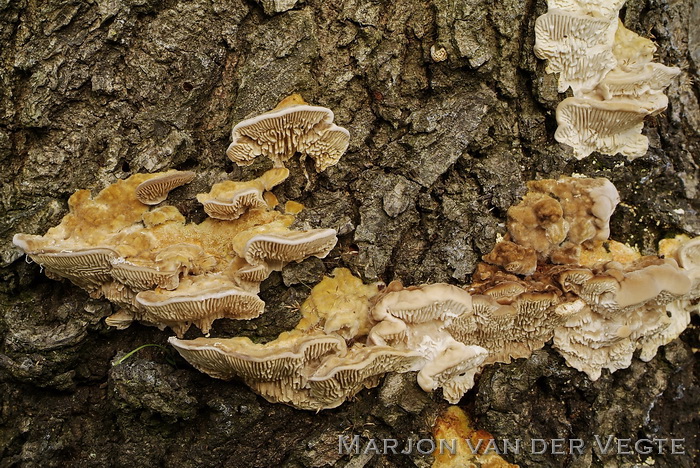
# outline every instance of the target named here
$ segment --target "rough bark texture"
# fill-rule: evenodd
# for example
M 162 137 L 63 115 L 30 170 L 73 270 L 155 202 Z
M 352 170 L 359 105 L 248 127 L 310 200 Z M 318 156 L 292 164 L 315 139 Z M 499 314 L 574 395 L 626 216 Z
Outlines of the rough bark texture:
M 207 174 L 207 183 L 259 175 L 269 161 L 238 169 L 224 155 L 232 125 L 248 115 L 265 111 L 293 91 L 336 112 L 336 122 L 352 131 L 350 149 L 337 166 L 313 178 L 307 192 L 302 168 L 292 165 L 292 176 L 275 193 L 306 205 L 301 224 L 339 229 L 341 242 L 326 260 L 311 259 L 275 275 L 262 286 L 267 314 L 250 322 L 217 321 L 211 336 L 242 334 L 266 340 L 293 326 L 309 287 L 335 266 L 347 266 L 367 280 L 400 278 L 407 284 L 442 281 L 465 284 L 480 257 L 492 248 L 497 233 L 504 233 L 505 210 L 523 194 L 526 180 L 575 173 L 610 178 L 624 199 L 612 219 L 612 236 L 652 254 L 660 237 L 678 232 L 700 235 L 698 192 L 699 130 L 700 3 L 689 0 L 630 0 L 621 13 L 627 27 L 658 42 L 658 61 L 684 70 L 669 90 L 669 111 L 648 121 L 644 131 L 652 143 L 646 156 L 630 163 L 620 156 L 594 155 L 580 162 L 555 141 L 556 79 L 533 54 L 535 18 L 547 10 L 545 0 L 261 1 L 94 0 L 89 2 L 0 0 L 0 277 L 0 466 L 226 466 L 231 467 L 430 466 L 432 458 L 415 455 L 338 455 L 338 434 L 415 439 L 428 436 L 434 418 L 446 405 L 438 396 L 422 393 L 412 375 L 395 375 L 338 409 L 315 414 L 265 402 L 240 384 L 212 380 L 157 348 L 146 348 L 116 367 L 110 362 L 143 343 L 165 344 L 168 333 L 135 324 L 125 331 L 109 330 L 101 319 L 112 311 L 109 302 L 93 300 L 75 286 L 46 279 L 37 265 L 26 263 L 9 241 L 15 232 L 43 233 L 66 213 L 66 198 L 79 188 L 100 189 L 135 172 L 177 168 Z M 652 454 L 657 467 L 699 466 L 700 376 L 698 320 L 678 340 L 664 348 L 650 364 L 635 360 L 630 368 L 591 382 L 546 348 L 527 360 L 488 368 L 462 402 L 496 438 L 585 438 L 607 433 L 621 438 L 666 437 L 685 438 L 687 455 Z M 524 466 L 631 466 L 644 460 L 630 455 L 605 456 L 588 451 L 583 457 L 520 455 L 509 459 Z M 203 217 L 192 196 L 207 189 L 196 183 L 175 195 L 175 204 L 194 221 Z M 428 52 L 433 45 L 447 49 L 448 61 L 435 63 Z

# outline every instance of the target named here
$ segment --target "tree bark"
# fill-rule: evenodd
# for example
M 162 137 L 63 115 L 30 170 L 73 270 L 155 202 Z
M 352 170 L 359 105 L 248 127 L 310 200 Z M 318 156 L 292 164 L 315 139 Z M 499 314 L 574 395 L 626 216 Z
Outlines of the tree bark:
M 658 43 L 657 61 L 683 70 L 668 90 L 669 110 L 644 124 L 651 145 L 646 156 L 632 161 L 596 153 L 580 161 L 554 140 L 555 108 L 565 95 L 557 93 L 556 78 L 534 54 L 534 20 L 548 9 L 544 0 L 261 1 L 92 0 L 72 1 L 0 0 L 0 275 L 0 466 L 228 466 L 232 467 L 429 466 L 433 458 L 416 453 L 408 455 L 338 454 L 338 435 L 405 439 L 430 438 L 431 425 L 448 404 L 419 390 L 412 375 L 394 375 L 339 408 L 315 414 L 265 402 L 241 383 L 213 380 L 158 347 L 146 348 L 114 368 L 112 359 L 149 342 L 166 346 L 167 333 L 137 324 L 118 332 L 100 320 L 113 311 L 108 301 L 91 299 L 71 283 L 49 280 L 10 243 L 15 232 L 43 234 L 67 213 L 66 199 L 79 188 L 98 190 L 129 174 L 177 168 L 206 175 L 174 196 L 174 204 L 194 222 L 204 217 L 192 197 L 223 178 L 241 180 L 258 176 L 270 161 L 239 169 L 224 155 L 233 123 L 268 110 L 284 97 L 297 91 L 309 102 L 333 109 L 336 123 L 351 131 L 350 148 L 337 165 L 318 175 L 309 166 L 310 188 L 306 191 L 305 168 L 293 163 L 291 177 L 275 191 L 281 201 L 296 200 L 305 205 L 299 224 L 339 230 L 340 243 L 326 260 L 311 259 L 274 274 L 263 286 L 266 314 L 251 322 L 216 321 L 212 336 L 244 335 L 267 340 L 294 326 L 308 288 L 337 266 L 346 266 L 367 281 L 400 279 L 406 284 L 443 281 L 463 285 L 504 228 L 506 210 L 524 194 L 526 181 L 575 173 L 611 179 L 623 199 L 611 221 L 612 237 L 652 255 L 660 238 L 678 233 L 699 235 L 700 86 L 700 2 L 689 0 L 629 0 L 620 13 L 626 27 Z M 594 434 L 624 438 L 685 438 L 685 455 L 651 453 L 656 466 L 700 466 L 700 375 L 698 317 L 689 328 L 647 364 L 635 358 L 631 367 L 591 382 L 547 347 L 526 360 L 489 367 L 460 405 L 476 418 L 478 427 L 500 438 L 593 438 Z M 633 466 L 648 457 L 587 453 L 579 457 L 524 453 L 505 457 L 521 466 Z M 432 46 L 448 53 L 445 62 L 431 59 Z

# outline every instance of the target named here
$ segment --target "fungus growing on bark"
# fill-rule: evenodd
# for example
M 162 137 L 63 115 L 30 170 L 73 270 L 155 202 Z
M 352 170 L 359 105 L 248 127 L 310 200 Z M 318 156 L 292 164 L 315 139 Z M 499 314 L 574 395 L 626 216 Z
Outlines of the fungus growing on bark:
M 268 226 L 257 227 L 239 234 L 233 240 L 233 246 L 237 253 L 251 265 L 255 266 L 264 263 L 274 268 L 281 268 L 278 266 L 294 261 L 298 262 L 311 256 L 324 259 L 337 243 L 336 231 L 332 229 L 320 229 L 304 231 L 292 231 L 281 226 L 272 224 Z
M 556 114 L 558 126 L 554 139 L 572 147 L 576 158 L 581 159 L 596 151 L 606 154 L 620 153 L 632 160 L 645 154 L 648 148 L 648 139 L 641 134 L 644 118 L 666 110 L 668 99 L 662 94 L 673 78 L 680 74 L 680 69 L 652 62 L 655 47 L 653 42 L 625 28 L 617 15 L 625 1 L 617 0 L 613 2 L 574 0 L 550 0 L 548 4 L 549 11 L 537 19 L 535 29 L 536 35 L 535 52 L 538 57 L 548 60 L 547 73 L 559 72 L 559 92 L 564 92 L 571 86 L 574 97 L 565 99 L 558 105 Z
M 478 346 L 468 346 L 456 341 L 452 340 L 434 359 L 421 368 L 417 376 L 417 382 L 424 391 L 431 392 L 442 386 L 443 394 L 446 400 L 451 403 L 457 403 L 466 392 L 473 387 L 475 374 L 479 371 L 479 367 L 489 354 L 487 350 Z
M 350 348 L 345 356 L 331 356 L 324 361 L 309 379 L 310 394 L 314 400 L 318 401 L 323 409 L 333 408 L 338 406 L 364 388 L 370 388 L 378 385 L 379 379 L 389 372 L 405 372 L 414 368 L 417 363 L 421 361 L 421 355 L 416 352 L 383 346 L 366 346 L 357 344 Z
M 445 48 L 435 44 L 430 47 L 430 55 L 433 61 L 440 63 L 448 59 L 448 54 Z
M 642 101 L 641 105 L 653 112 L 659 112 L 666 108 L 667 100 L 662 93 L 669 85 L 672 79 L 680 74 L 680 68 L 670 67 L 657 63 L 645 63 L 630 71 L 630 67 L 617 68 L 608 73 L 604 79 L 598 83 L 596 90 L 605 100 L 611 100 L 616 97 L 633 99 L 647 97 L 647 101 Z M 656 96 L 655 100 L 650 96 Z
M 305 102 L 300 95 L 294 94 L 284 99 L 271 111 L 243 121 L 234 126 L 232 132 L 232 142 L 227 151 L 228 157 L 238 165 L 249 165 L 258 155 L 265 155 L 273 161 L 275 167 L 283 167 L 285 162 L 298 152 L 304 157 L 308 156 L 314 159 L 316 170 L 320 172 L 337 163 L 349 145 L 349 132 L 333 123 L 334 115 L 330 109 L 318 106 L 312 106 Z
M 170 327 L 180 336 L 193 324 L 207 334 L 213 321 L 220 318 L 251 319 L 262 314 L 264 303 L 256 295 L 259 283 L 264 280 L 272 269 L 281 269 L 288 260 L 300 261 L 308 255 L 325 256 L 335 244 L 335 230 L 319 230 L 299 233 L 286 228 L 293 222 L 294 216 L 263 208 L 241 214 L 235 219 L 223 221 L 208 219 L 199 224 L 186 223 L 183 215 L 173 206 L 148 207 L 138 198 L 154 203 L 179 181 L 189 178 L 191 174 L 176 171 L 157 174 L 137 174 L 107 187 L 93 198 L 88 190 L 77 191 L 69 200 L 69 212 L 58 225 L 42 236 L 16 234 L 13 242 L 44 268 L 51 277 L 68 279 L 97 298 L 104 297 L 123 308 L 107 320 L 108 325 L 124 328 L 135 319 L 161 328 Z M 247 254 L 255 263 L 250 264 L 236 252 L 232 241 L 239 233 L 270 232 L 280 233 L 282 248 L 274 244 L 269 254 Z M 253 182 L 266 190 L 285 178 L 288 171 L 282 168 L 269 171 Z M 251 252 L 261 251 L 253 241 Z M 291 250 L 286 256 L 278 252 Z
M 348 340 L 367 336 L 372 325 L 372 318 L 370 312 L 370 299 L 377 295 L 379 291 L 378 284 L 365 284 L 348 270 L 343 268 L 335 268 L 330 276 L 323 278 L 312 290 L 310 295 L 300 308 L 302 318 L 296 328 L 305 331 L 315 329 L 321 329 L 328 334 L 335 333 Z
M 565 99 L 558 105 L 556 115 L 558 127 L 555 133 L 555 139 L 560 142 L 572 146 L 576 159 L 582 159 L 596 151 L 606 154 L 613 154 L 620 153 L 631 159 L 645 155 L 648 148 L 648 138 L 641 134 L 644 118 L 666 109 L 650 109 L 639 102 L 626 99 L 620 99 L 600 101 L 595 99 L 574 97 Z
M 644 257 L 626 266 L 611 261 L 597 275 L 576 273 L 572 275 L 562 274 L 558 280 L 568 286 L 569 291 L 575 291 L 585 302 L 580 312 L 569 317 L 563 325 L 554 331 L 554 346 L 565 358 L 568 364 L 588 374 L 591 379 L 596 380 L 604 368 L 612 371 L 628 367 L 636 349 L 642 348 L 645 360 L 651 359 L 660 345 L 665 344 L 679 335 L 689 321 L 689 312 L 682 313 L 678 308 L 686 310 L 688 306 L 677 301 L 683 301 L 693 292 L 690 278 L 679 268 L 674 260 L 661 260 L 655 257 Z
M 503 246 L 497 245 L 493 252 L 486 257 L 486 261 L 506 267 L 508 258 L 499 253 L 513 251 L 512 256 L 519 252 L 521 257 L 525 255 L 523 248 L 533 249 L 541 260 L 551 259 L 558 263 L 578 263 L 581 246 L 591 249 L 601 245 L 609 236 L 609 220 L 619 200 L 618 192 L 609 180 L 601 178 L 597 179 L 563 177 L 558 180 L 546 179 L 528 183 L 528 192 L 521 202 L 508 210 L 508 233 L 511 240 L 521 248 L 512 247 L 507 243 Z M 533 268 L 528 268 L 521 268 L 526 272 Z M 497 262 L 502 257 L 506 259 Z M 518 274 L 530 274 L 524 272 Z
M 559 73 L 558 91 L 563 94 L 570 86 L 575 94 L 593 89 L 609 71 L 615 67 L 617 62 L 612 49 L 618 22 L 605 18 L 598 18 L 573 10 L 554 9 L 550 6 L 548 12 L 537 18 L 535 25 L 536 41 L 534 51 L 539 58 L 548 60 L 546 73 Z
M 162 206 L 143 213 L 142 218 L 144 225 L 148 228 L 157 226 L 172 222 L 184 224 L 185 222 L 185 218 L 176 207 L 165 205 L 167 206 Z
M 375 305 L 372 312 L 373 319 L 380 321 L 392 316 L 407 323 L 419 323 L 437 320 L 443 321 L 448 317 L 455 317 L 471 311 L 471 295 L 458 287 L 442 283 L 437 283 L 392 291 L 383 296 Z
M 247 381 L 271 381 L 300 379 L 309 364 L 328 354 L 344 355 L 347 351 L 345 341 L 336 335 L 289 333 L 273 341 L 263 344 L 253 343 L 249 338 L 239 337 L 226 339 L 212 338 L 199 338 L 192 340 L 183 340 L 172 337 L 168 340 L 195 368 L 214 377 L 227 380 L 237 377 Z
M 245 182 L 227 181 L 214 184 L 210 192 L 206 194 L 198 194 L 197 199 L 203 206 L 205 211 L 210 217 L 223 220 L 231 220 L 239 218 L 248 209 L 264 209 L 269 206 L 263 196 L 264 192 L 283 182 L 289 176 L 289 171 L 285 168 L 275 168 L 266 172 L 259 178 Z
M 560 301 L 557 295 L 552 293 L 536 293 L 527 291 L 518 294 L 515 298 L 499 302 L 491 296 L 483 295 L 473 295 L 473 314 L 459 317 L 446 326 L 447 331 L 457 340 L 463 343 L 482 347 L 489 351 L 489 356 L 485 359 L 485 363 L 500 362 L 510 362 L 511 359 L 529 357 L 532 351 L 541 348 L 552 336 L 554 328 L 561 322 L 567 311 L 557 308 Z
M 531 275 L 536 270 L 537 264 L 537 254 L 535 250 L 530 247 L 525 247 L 509 241 L 503 241 L 496 244 L 491 252 L 482 258 L 485 262 L 502 267 L 508 272 L 520 275 Z
M 372 318 L 379 322 L 371 329 L 367 340 L 367 344 L 392 347 L 417 353 L 422 359 L 415 370 L 419 370 L 418 383 L 426 391 L 432 391 L 443 387 L 443 395 L 450 401 L 456 401 L 474 384 L 473 379 L 481 364 L 487 357 L 488 351 L 478 346 L 468 346 L 455 340 L 449 331 L 449 325 L 463 317 L 472 315 L 472 296 L 467 292 L 455 286 L 441 283 L 404 288 L 398 283 L 392 283 L 386 292 L 380 294 L 372 310 Z
M 143 182 L 136 187 L 136 197 L 143 203 L 149 205 L 157 205 L 166 199 L 170 191 L 178 187 L 186 184 L 190 182 L 195 178 L 196 174 L 190 171 L 180 171 L 172 170 L 158 175 Z
M 275 346 L 292 346 L 301 336 L 316 335 L 340 340 L 350 348 L 331 352 L 279 380 L 245 379 L 252 388 L 267 399 L 306 409 L 334 408 L 362 389 L 376 386 L 384 373 L 416 371 L 419 385 L 426 391 L 442 390 L 442 396 L 455 403 L 474 385 L 474 378 L 484 365 L 528 357 L 551 339 L 568 364 L 597 379 L 604 368 L 613 371 L 629 366 L 634 352 L 640 348 L 644 360 L 652 359 L 658 347 L 672 340 L 686 327 L 699 291 L 700 240 L 684 238 L 664 242 L 662 250 L 667 259 L 640 256 L 636 251 L 607 239 L 609 219 L 618 201 L 617 191 L 607 179 L 564 178 L 531 182 L 529 192 L 509 215 L 509 241 L 492 255 L 484 257 L 493 263 L 480 265 L 468 290 L 444 283 L 406 287 L 395 280 L 380 292 L 377 285 L 365 285 L 346 270 L 337 269 L 315 287 L 301 309 L 303 316 L 295 330 L 276 339 Z M 506 254 L 524 247 L 539 254 L 537 269 L 527 268 L 532 274 L 514 273 Z M 576 246 L 576 257 L 554 256 L 565 244 Z M 234 369 L 212 367 L 212 375 L 241 375 Z M 553 264 L 552 258 L 566 259 L 559 265 Z M 181 348 L 189 342 L 173 340 Z M 242 237 L 253 239 L 257 231 Z
M 148 290 L 139 292 L 136 296 L 136 302 L 144 309 L 145 313 L 139 315 L 139 320 L 169 326 L 180 336 L 186 332 L 192 322 L 207 335 L 213 321 L 220 318 L 244 319 L 246 320 L 258 317 L 264 310 L 265 304 L 257 295 L 238 288 L 236 284 L 222 277 L 202 275 L 188 277 L 180 282 L 179 286 L 174 291 L 160 290 L 152 291 Z
M 461 408 L 457 406 L 449 406 L 437 419 L 433 428 L 433 434 L 437 447 L 443 447 L 443 443 L 456 448 L 456 450 L 436 450 L 433 455 L 435 460 L 431 468 L 473 468 L 477 467 L 492 468 L 519 468 L 518 465 L 511 464 L 505 461 L 498 452 L 496 442 L 490 434 L 483 430 L 476 430 L 475 425 Z
M 690 240 L 684 236 L 679 238 L 673 255 L 677 260 L 678 264 L 689 276 L 694 283 L 700 282 L 700 236 Z
M 426 391 L 442 390 L 443 397 L 455 403 L 474 385 L 474 378 L 484 365 L 527 357 L 551 339 L 568 364 L 596 379 L 605 368 L 612 371 L 629 366 L 633 353 L 640 348 L 642 360 L 652 359 L 658 347 L 675 338 L 686 326 L 700 296 L 700 238 L 680 237 L 663 241 L 659 250 L 665 257 L 641 256 L 635 250 L 608 240 L 610 216 L 619 200 L 616 189 L 607 179 L 565 178 L 530 182 L 524 199 L 508 211 L 508 234 L 478 266 L 471 284 L 463 288 L 442 283 L 407 287 L 395 280 L 380 292 L 379 284 L 365 285 L 347 270 L 337 269 L 315 287 L 301 308 L 302 318 L 295 329 L 266 344 L 254 344 L 248 338 L 183 340 L 171 338 L 172 345 L 198 369 L 222 379 L 240 378 L 267 400 L 315 410 L 336 407 L 362 389 L 377 386 L 384 373 L 416 371 L 419 385 Z M 44 236 L 17 234 L 13 242 L 53 275 L 70 279 L 96 297 L 103 296 L 122 308 L 106 320 L 109 325 L 124 329 L 134 320 L 172 329 L 181 337 L 193 323 L 207 334 L 213 321 L 220 318 L 250 319 L 261 315 L 265 305 L 257 296 L 259 284 L 274 269 L 309 256 L 325 257 L 337 241 L 334 229 L 291 231 L 292 216 L 268 208 L 247 210 L 234 220 L 206 220 L 199 224 L 188 223 L 175 207 L 146 208 L 137 198 L 135 187 L 155 175 L 137 175 L 106 188 L 92 199 L 87 191 L 76 192 L 69 201 L 70 213 Z
M 658 303 L 662 301 L 668 302 L 668 298 L 677 298 L 687 294 L 691 291 L 692 282 L 686 273 L 678 267 L 674 259 L 659 260 L 653 257 L 648 261 L 641 261 L 642 265 L 634 264 L 622 270 L 617 268 L 606 268 L 603 273 L 619 278 L 619 287 L 614 296 L 615 307 L 623 310 L 627 308 L 643 305 L 652 300 Z M 648 256 L 642 259 L 647 260 Z
M 46 270 L 47 276 L 54 278 L 67 278 L 93 295 L 99 289 L 100 285 L 110 278 L 111 261 L 118 256 L 111 248 L 76 248 L 72 250 L 53 252 L 42 252 L 43 249 L 30 251 L 32 260 L 42 265 Z M 14 236 L 13 241 L 18 247 L 27 246 L 26 238 L 21 233 Z

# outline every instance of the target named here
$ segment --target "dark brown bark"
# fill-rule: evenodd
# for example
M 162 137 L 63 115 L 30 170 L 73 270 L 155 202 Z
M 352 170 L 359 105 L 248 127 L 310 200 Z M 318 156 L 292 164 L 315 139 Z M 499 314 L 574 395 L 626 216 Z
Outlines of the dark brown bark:
M 339 456 L 338 435 L 405 438 L 428 437 L 432 420 L 446 405 L 438 396 L 422 393 L 411 376 L 391 376 L 377 389 L 366 391 L 338 409 L 315 414 L 265 402 L 242 385 L 207 378 L 178 359 L 174 367 L 157 347 L 145 349 L 118 367 L 111 367 L 113 358 L 146 343 L 166 344 L 167 333 L 135 324 L 126 331 L 109 330 L 101 319 L 112 311 L 109 302 L 89 299 L 77 286 L 45 279 L 37 265 L 27 264 L 10 240 L 18 232 L 42 234 L 67 212 L 66 198 L 81 187 L 96 190 L 136 172 L 175 168 L 211 175 L 211 181 L 259 175 L 267 161 L 238 169 L 224 155 L 232 125 L 248 115 L 265 111 L 293 92 L 334 110 L 337 123 L 351 130 L 351 146 L 338 165 L 312 179 L 309 191 L 300 166 L 279 189 L 280 200 L 297 199 L 307 207 L 300 218 L 313 227 L 334 227 L 341 233 L 338 248 L 324 261 L 312 259 L 274 275 L 262 288 L 267 314 L 251 323 L 216 322 L 212 336 L 241 335 L 268 339 L 293 326 L 300 316 L 290 307 L 304 300 L 310 285 L 337 266 L 347 266 L 367 280 L 467 283 L 478 259 L 492 248 L 497 233 L 504 233 L 505 210 L 523 194 L 526 180 L 576 173 L 611 179 L 623 199 L 612 220 L 612 237 L 654 254 L 659 239 L 674 233 L 700 234 L 698 188 L 700 149 L 698 86 L 700 5 L 690 0 L 630 0 L 621 13 L 627 27 L 658 42 L 658 61 L 684 70 L 669 89 L 669 109 L 645 123 L 649 154 L 630 163 L 621 156 L 593 155 L 579 162 L 554 139 L 556 105 L 564 97 L 533 52 L 535 18 L 547 10 L 544 0 L 398 0 L 390 2 L 303 0 L 276 14 L 273 1 L 245 2 L 126 0 L 75 2 L 0 1 L 0 258 L 0 466 L 346 466 L 427 466 L 433 461 L 420 455 Z M 700 462 L 700 375 L 698 318 L 682 337 L 666 347 L 648 364 L 635 359 L 631 367 L 591 382 L 547 348 L 520 362 L 488 368 L 462 403 L 495 437 L 590 438 L 595 434 L 635 438 L 650 437 L 685 438 L 687 455 L 652 454 L 657 466 L 697 466 Z M 528 466 L 629 466 L 640 461 L 630 456 L 538 457 L 526 453 L 510 460 Z M 193 220 L 201 219 L 192 195 L 207 191 L 203 182 L 181 190 L 174 203 Z M 437 64 L 429 54 L 432 45 L 446 48 L 448 60 Z

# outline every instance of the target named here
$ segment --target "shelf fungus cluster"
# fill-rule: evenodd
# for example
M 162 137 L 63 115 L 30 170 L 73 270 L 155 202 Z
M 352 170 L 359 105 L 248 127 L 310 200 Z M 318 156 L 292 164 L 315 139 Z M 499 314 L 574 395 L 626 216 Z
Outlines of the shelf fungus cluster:
M 652 41 L 626 29 L 618 17 L 619 9 L 624 5 L 624 0 L 605 1 L 595 0 L 548 0 L 548 12 L 537 19 L 535 29 L 536 36 L 535 51 L 537 56 L 548 61 L 547 73 L 559 73 L 558 90 L 562 93 L 571 88 L 574 96 L 565 99 L 558 105 L 556 115 L 558 126 L 555 135 L 556 140 L 573 147 L 575 156 L 580 160 L 595 151 L 605 154 L 622 153 L 630 160 L 644 155 L 648 148 L 648 139 L 641 134 L 644 117 L 658 114 L 666 109 L 669 100 L 662 92 L 681 71 L 652 61 L 656 48 Z
M 287 178 L 287 169 L 272 169 L 259 178 L 248 182 L 224 182 L 215 186 L 211 194 L 198 195 L 211 217 L 198 224 L 188 223 L 176 207 L 162 204 L 170 190 L 193 179 L 195 173 L 174 171 L 152 174 L 137 174 L 107 187 L 93 198 L 88 190 L 77 191 L 69 200 L 70 211 L 57 226 L 42 235 L 15 234 L 14 243 L 43 268 L 47 276 L 68 279 L 95 297 L 105 297 L 121 309 L 106 320 L 109 325 L 123 329 L 136 320 L 162 328 L 169 327 L 180 337 L 193 324 L 207 334 L 213 321 L 221 318 L 252 319 L 263 313 L 265 304 L 257 295 L 260 283 L 274 270 L 280 269 L 289 261 L 299 261 L 309 256 L 325 257 L 337 242 L 333 229 L 298 231 L 288 229 L 295 216 L 277 211 L 265 201 L 264 192 Z M 227 208 L 206 208 L 210 202 Z
M 526 357 L 550 341 L 569 364 L 596 380 L 606 368 L 609 372 L 628 367 L 636 350 L 642 360 L 652 360 L 658 348 L 676 338 L 687 326 L 700 301 L 700 238 L 678 237 L 661 242 L 658 256 L 642 256 L 630 247 L 609 239 L 609 221 L 620 197 L 609 180 L 572 177 L 530 182 L 522 201 L 508 210 L 507 234 L 478 265 L 471 284 L 463 287 L 441 283 L 406 287 L 399 282 L 366 284 L 341 267 L 314 287 L 301 308 L 302 317 L 296 328 L 267 343 L 255 343 L 246 337 L 181 339 L 193 323 L 207 336 L 213 321 L 222 318 L 249 320 L 262 315 L 265 305 L 258 295 L 260 283 L 287 263 L 313 256 L 324 259 L 337 243 L 335 229 L 290 230 L 300 205 L 289 201 L 282 212 L 275 209 L 278 199 L 269 191 L 286 180 L 290 172 L 280 165 L 297 151 L 313 157 L 319 171 L 335 163 L 347 146 L 347 131 L 332 124 L 333 114 L 327 109 L 310 106 L 293 95 L 268 114 L 235 125 L 229 155 L 241 164 L 262 153 L 274 160 L 275 167 L 252 181 L 223 181 L 197 197 L 209 217 L 199 224 L 188 222 L 175 206 L 163 204 L 170 191 L 195 179 L 196 173 L 179 171 L 134 175 L 109 186 L 96 195 L 81 189 L 69 198 L 69 213 L 44 235 L 15 234 L 14 242 L 52 278 L 66 278 L 96 297 L 105 297 L 121 309 L 106 320 L 109 325 L 124 329 L 135 320 L 175 331 L 169 342 L 196 368 L 218 379 L 240 379 L 267 400 L 312 410 L 335 408 L 365 388 L 375 387 L 387 372 L 416 372 L 418 385 L 428 393 L 441 389 L 443 397 L 454 404 L 474 385 L 475 377 L 485 365 Z M 590 100 L 598 92 L 601 103 L 613 104 L 623 99 L 659 99 L 661 87 L 615 74 L 654 69 L 650 61 L 653 46 L 620 26 L 608 31 L 600 23 L 613 17 L 622 2 L 595 9 L 588 0 L 550 1 L 550 14 L 537 25 L 568 39 L 568 54 L 579 53 L 569 42 L 581 36 L 572 25 L 585 20 L 588 33 L 603 28 L 591 50 L 611 59 L 597 64 L 611 69 L 582 76 L 565 69 L 566 60 L 550 61 L 562 69 L 562 83 Z M 605 53 L 608 36 L 615 36 L 610 55 Z M 577 57 L 583 68 L 588 57 Z
M 658 348 L 676 338 L 687 326 L 700 298 L 700 239 L 681 236 L 661 242 L 659 256 L 642 256 L 632 248 L 608 239 L 610 217 L 619 199 L 616 189 L 607 179 L 567 178 L 530 182 L 528 195 L 508 212 L 508 234 L 478 266 L 471 285 L 460 287 L 442 283 L 405 287 L 397 280 L 388 285 L 364 284 L 347 270 L 339 268 L 313 288 L 302 308 L 302 319 L 294 330 L 284 333 L 271 343 L 257 344 L 246 338 L 184 340 L 172 337 L 169 342 L 198 369 L 220 379 L 240 379 L 269 401 L 286 403 L 299 408 L 317 410 L 336 407 L 364 388 L 376 386 L 385 372 L 417 372 L 417 383 L 428 393 L 442 388 L 442 395 L 454 404 L 473 386 L 475 377 L 485 365 L 526 357 L 550 341 L 569 364 L 596 380 L 605 368 L 611 372 L 629 366 L 635 350 L 644 361 L 653 358 Z
M 105 320 L 111 327 L 126 328 L 135 320 L 163 328 L 169 327 L 181 337 L 193 323 L 207 335 L 213 321 L 222 318 L 252 320 L 263 313 L 265 304 L 258 296 L 259 286 L 272 271 L 282 269 L 285 264 L 312 256 L 324 258 L 337 243 L 334 229 L 290 230 L 294 217 L 303 207 L 295 202 L 287 202 L 284 213 L 274 210 L 278 199 L 269 191 L 287 179 L 289 171 L 280 165 L 296 152 L 311 156 L 320 171 L 336 163 L 348 146 L 349 133 L 333 124 L 333 113 L 329 109 L 307 105 L 299 95 L 292 95 L 282 101 L 274 111 L 242 122 L 234 127 L 229 156 L 241 165 L 263 153 L 275 161 L 275 167 L 254 180 L 221 182 L 214 185 L 209 193 L 196 195 L 209 218 L 199 224 L 188 223 L 176 207 L 162 204 L 170 191 L 195 179 L 195 172 L 173 170 L 161 173 L 135 175 L 110 185 L 93 198 L 88 190 L 80 190 L 69 198 L 69 212 L 58 225 L 43 235 L 16 234 L 13 240 L 31 259 L 41 265 L 48 277 L 68 279 L 97 298 L 104 297 L 121 308 Z

